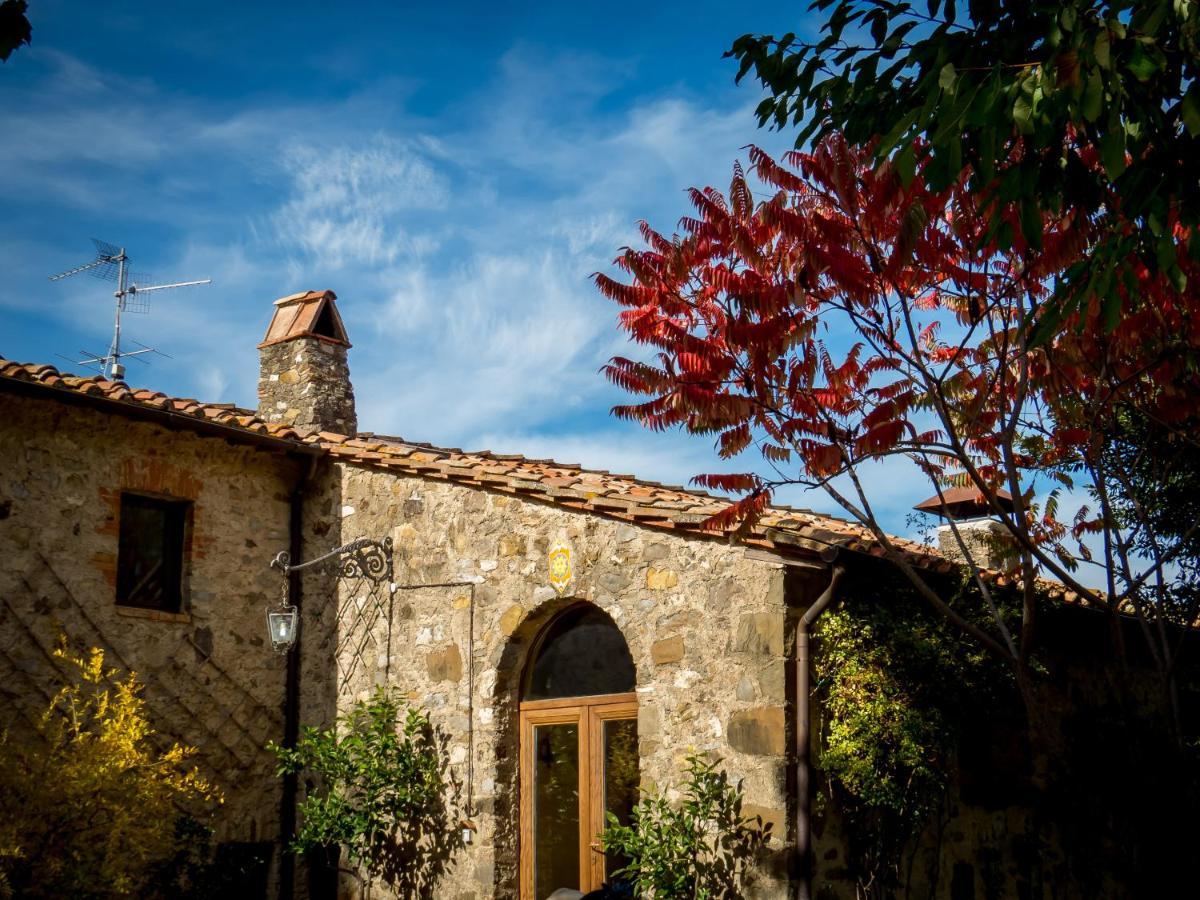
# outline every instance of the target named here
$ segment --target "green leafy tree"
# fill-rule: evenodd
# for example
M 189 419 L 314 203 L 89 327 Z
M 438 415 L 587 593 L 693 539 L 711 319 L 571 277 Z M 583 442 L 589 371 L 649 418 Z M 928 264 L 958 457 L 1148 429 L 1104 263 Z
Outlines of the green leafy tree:
M 32 27 L 26 15 L 27 7 L 27 0 L 3 0 L 0 4 L 0 61 L 7 61 L 13 52 L 21 46 L 30 44 L 32 39 Z
M 1161 611 L 1152 623 L 1159 639 L 1146 644 L 1157 668 L 1175 674 L 1182 649 L 1200 613 L 1200 471 L 1195 464 L 1195 445 L 1188 437 L 1152 418 L 1130 410 L 1118 416 L 1110 433 L 1106 436 L 1096 464 L 1105 478 L 1092 493 L 1094 505 L 1108 504 L 1112 516 L 1136 536 L 1127 547 L 1118 546 L 1109 552 L 1118 559 L 1135 555 L 1148 560 L 1171 559 L 1170 567 L 1163 567 L 1172 576 L 1145 580 L 1130 596 L 1130 604 L 1139 613 L 1151 606 Z M 1184 715 L 1178 677 L 1164 679 L 1165 703 L 1180 724 L 1175 740 L 1190 747 L 1189 755 L 1194 761 L 1200 745 L 1195 718 Z
M 684 800 L 674 805 L 661 793 L 640 800 L 626 826 L 612 812 L 607 813 L 607 826 L 600 839 L 605 851 L 629 861 L 616 875 L 618 880 L 630 883 L 636 896 L 654 900 L 689 898 L 696 900 L 722 900 L 742 897 L 743 877 L 757 850 L 769 840 L 771 829 L 758 818 L 751 820 L 742 815 L 742 794 L 716 762 L 693 755 L 686 758 L 686 778 L 680 789 Z
M 890 158 L 909 178 L 923 156 L 922 178 L 935 191 L 951 186 L 966 168 L 973 188 L 994 200 L 992 225 L 1003 241 L 1011 239 L 1014 225 L 1037 250 L 1046 216 L 1074 215 L 1104 225 L 1090 255 L 1062 274 L 1070 289 L 1049 306 L 1040 337 L 1057 329 L 1062 316 L 1088 297 L 1100 297 L 1114 318 L 1121 305 L 1118 287 L 1133 256 L 1168 273 L 1181 289 L 1185 279 L 1175 256 L 1182 225 L 1193 258 L 1200 258 L 1200 182 L 1194 162 L 1200 155 L 1200 5 L 1192 0 L 970 0 L 961 7 L 952 0 L 911 3 L 888 0 L 816 0 L 810 8 L 825 17 L 818 40 L 745 34 L 729 52 L 740 60 L 739 79 L 752 70 L 768 94 L 757 109 L 761 124 L 798 128 L 798 145 L 840 131 L 851 144 L 872 143 L 879 158 Z
M 152 895 L 151 885 L 163 867 L 180 849 L 176 826 L 181 806 L 202 817 L 221 796 L 190 762 L 196 750 L 176 743 L 161 747 L 146 713 L 141 687 L 133 674 L 118 680 L 116 670 L 104 667 L 104 651 L 95 648 L 80 657 L 61 645 L 54 654 L 71 673 L 37 723 L 31 739 L 24 742 L 7 733 L 0 737 L 0 895 L 30 898 L 102 898 Z
M 318 784 L 298 806 L 302 824 L 291 849 L 298 853 L 343 847 L 350 861 L 366 872 L 368 882 L 379 876 L 407 895 L 424 895 L 440 875 L 453 848 L 454 833 L 447 814 L 444 754 L 427 715 L 398 698 L 393 691 L 381 688 L 369 699 L 357 703 L 330 729 L 305 728 L 295 748 L 268 745 L 279 758 L 279 773 L 307 771 Z
M 917 847 L 923 831 L 943 808 L 962 733 L 978 727 L 981 708 L 1020 721 L 1019 703 L 1009 671 L 926 610 L 895 576 L 879 575 L 858 585 L 853 597 L 821 617 L 817 634 L 818 648 L 813 659 L 816 692 L 822 713 L 820 766 L 823 801 L 838 812 L 851 846 L 846 865 L 856 880 L 860 897 L 892 896 L 908 876 L 903 856 Z M 952 600 L 964 613 L 982 622 L 988 615 L 981 600 L 968 582 Z

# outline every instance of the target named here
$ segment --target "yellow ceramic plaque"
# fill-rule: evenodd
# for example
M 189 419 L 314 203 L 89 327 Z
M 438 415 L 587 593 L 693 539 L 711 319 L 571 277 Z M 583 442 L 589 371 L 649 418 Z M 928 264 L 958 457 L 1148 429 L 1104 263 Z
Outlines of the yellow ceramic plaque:
M 561 542 L 556 542 L 550 549 L 548 557 L 549 583 L 560 596 L 567 590 L 573 577 L 571 550 L 569 546 Z

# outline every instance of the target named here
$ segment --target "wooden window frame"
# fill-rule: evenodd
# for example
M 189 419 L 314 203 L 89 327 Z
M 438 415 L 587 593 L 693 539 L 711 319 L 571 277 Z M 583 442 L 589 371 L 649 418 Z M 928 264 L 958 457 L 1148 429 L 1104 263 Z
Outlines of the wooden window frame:
M 585 893 L 600 887 L 604 878 L 605 855 L 600 851 L 596 838 L 604 828 L 603 739 L 603 722 L 613 720 L 636 720 L 638 706 L 635 692 L 527 701 L 520 703 L 520 900 L 533 900 L 534 879 L 533 826 L 533 765 L 534 729 L 540 725 L 574 724 L 578 726 L 579 754 L 579 818 L 590 833 L 579 837 L 579 866 L 582 882 L 579 888 Z

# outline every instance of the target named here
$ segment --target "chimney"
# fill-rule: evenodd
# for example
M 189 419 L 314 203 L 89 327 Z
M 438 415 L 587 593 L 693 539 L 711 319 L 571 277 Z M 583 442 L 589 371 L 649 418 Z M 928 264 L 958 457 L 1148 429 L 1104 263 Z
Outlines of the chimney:
M 975 565 L 983 569 L 1006 570 L 1012 564 L 1014 542 L 1008 530 L 997 520 L 989 516 L 992 512 L 979 489 L 972 487 L 946 489 L 940 497 L 936 495 L 916 505 L 915 510 L 940 516 L 953 524 L 941 524 L 937 528 L 938 550 L 944 556 L 966 566 L 968 559 L 959 543 L 959 537 Z M 1011 514 L 1013 508 L 1011 493 L 998 488 L 995 499 Z
M 315 427 L 325 431 L 354 436 L 357 431 L 354 397 L 349 375 L 347 352 L 351 346 L 335 304 L 336 296 L 332 290 L 297 293 L 274 301 L 274 313 L 263 342 L 259 344 L 260 363 L 258 416 L 265 421 L 300 427 Z

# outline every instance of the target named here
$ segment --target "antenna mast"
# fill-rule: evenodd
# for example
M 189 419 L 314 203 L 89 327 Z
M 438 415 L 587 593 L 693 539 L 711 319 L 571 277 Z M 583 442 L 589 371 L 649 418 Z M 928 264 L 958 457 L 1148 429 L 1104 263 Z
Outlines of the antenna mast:
M 149 301 L 138 296 L 156 291 L 210 284 L 211 279 L 145 286 L 130 282 L 129 259 L 124 248 L 93 239 L 98 256 L 93 261 L 50 277 L 50 281 L 56 281 L 87 271 L 96 277 L 116 282 L 114 328 L 112 340 L 107 354 L 98 356 L 84 353 L 88 358 L 75 361 L 82 365 L 99 365 L 106 380 L 122 380 L 126 371 L 122 358 L 137 358 L 145 354 L 159 351 L 139 344 L 142 349 L 131 351 L 121 351 L 122 313 L 127 312 L 148 313 Z M 146 276 L 134 276 L 136 280 Z

